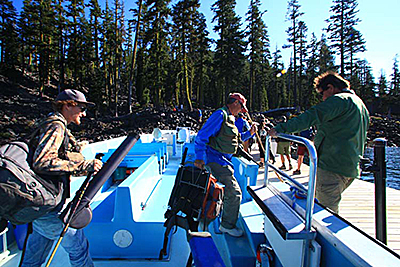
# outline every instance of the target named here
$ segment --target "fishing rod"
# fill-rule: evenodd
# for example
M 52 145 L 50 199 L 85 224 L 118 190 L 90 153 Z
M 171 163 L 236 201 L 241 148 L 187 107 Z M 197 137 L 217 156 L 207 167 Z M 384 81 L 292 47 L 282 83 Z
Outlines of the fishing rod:
M 72 203 L 74 204 L 71 206 L 72 212 L 68 218 L 68 219 L 64 227 L 56 244 L 46 264 L 46 267 L 50 267 L 49 266 L 52 261 L 59 246 L 64 236 L 68 229 L 73 216 L 75 213 L 80 203 L 89 183 L 92 177 L 93 173 L 89 173 L 89 174 L 85 180 L 81 187 L 76 194 L 77 198 L 77 201 Z
M 134 133 L 127 136 L 125 140 L 121 144 L 114 152 L 96 175 L 92 179 L 92 174 L 89 174 L 77 192 L 73 200 L 68 204 L 67 208 L 63 211 L 59 217 L 61 221 L 63 221 L 65 225 L 46 265 L 48 267 L 52 260 L 65 234 L 69 227 L 80 229 L 86 227 L 90 222 L 92 218 L 92 212 L 89 205 L 92 199 L 117 168 L 139 138 L 138 134 Z

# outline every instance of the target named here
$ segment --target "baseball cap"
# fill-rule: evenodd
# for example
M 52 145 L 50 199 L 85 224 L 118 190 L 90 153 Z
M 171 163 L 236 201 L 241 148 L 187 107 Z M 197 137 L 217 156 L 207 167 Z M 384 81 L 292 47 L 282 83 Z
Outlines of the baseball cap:
M 86 99 L 85 95 L 81 92 L 77 90 L 71 89 L 67 89 L 58 94 L 57 99 L 56 97 L 55 101 L 72 100 L 79 103 L 90 105 L 94 106 L 95 104 L 92 102 L 88 102 Z
M 246 99 L 242 94 L 238 93 L 231 93 L 230 95 L 229 93 L 229 98 L 233 98 L 234 99 L 239 100 L 240 104 L 241 102 L 242 108 L 242 112 L 248 112 L 248 110 L 246 106 L 247 99 L 246 101 Z

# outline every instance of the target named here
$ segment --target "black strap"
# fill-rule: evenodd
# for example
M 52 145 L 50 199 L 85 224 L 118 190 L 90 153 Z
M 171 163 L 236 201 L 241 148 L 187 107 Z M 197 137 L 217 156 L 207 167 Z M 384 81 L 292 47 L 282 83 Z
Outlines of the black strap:
M 29 224 L 28 222 L 28 226 L 26 236 L 24 242 L 23 249 L 21 255 L 19 266 L 20 267 L 21 267 L 25 255 L 26 249 L 27 244 L 29 235 L 33 232 L 33 228 L 32 223 L 31 221 Z

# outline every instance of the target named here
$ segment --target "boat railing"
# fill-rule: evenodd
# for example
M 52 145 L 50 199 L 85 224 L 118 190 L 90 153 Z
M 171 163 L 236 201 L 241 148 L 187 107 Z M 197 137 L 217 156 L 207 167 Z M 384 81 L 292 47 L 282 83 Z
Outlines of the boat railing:
M 264 176 L 264 185 L 267 186 L 269 182 L 268 177 L 268 167 L 270 167 L 276 172 L 286 179 L 286 182 L 293 186 L 301 192 L 307 195 L 306 209 L 305 224 L 305 230 L 310 231 L 311 229 L 312 217 L 314 205 L 315 191 L 316 181 L 317 159 L 317 153 L 316 149 L 314 145 L 309 139 L 298 136 L 290 135 L 286 134 L 278 133 L 277 137 L 305 145 L 309 153 L 310 166 L 309 173 L 309 177 L 308 188 L 307 188 L 287 174 L 279 169 L 273 165 L 269 163 L 269 152 L 271 148 L 270 146 L 271 142 L 270 141 L 271 137 L 270 136 L 266 139 L 265 150 L 266 151 L 265 156 L 266 156 L 265 163 L 266 161 Z
M 270 136 L 267 137 L 265 147 L 265 163 L 264 182 L 264 186 L 268 186 L 269 182 L 268 175 L 268 167 L 272 168 L 278 174 L 285 178 L 285 182 L 297 189 L 302 193 L 306 194 L 306 206 L 304 222 L 305 226 L 304 231 L 306 233 L 312 233 L 312 218 L 314 206 L 315 193 L 316 181 L 317 159 L 317 152 L 315 147 L 312 142 L 308 139 L 302 137 L 291 135 L 278 133 L 277 137 L 305 145 L 308 151 L 309 157 L 309 163 L 310 161 L 308 188 L 307 188 L 287 174 L 278 168 L 273 165 L 269 163 L 269 152 L 271 148 L 270 144 L 271 144 Z M 304 266 L 308 266 L 311 252 L 309 250 L 311 246 L 310 245 L 311 240 L 307 239 L 306 240 L 304 260 Z

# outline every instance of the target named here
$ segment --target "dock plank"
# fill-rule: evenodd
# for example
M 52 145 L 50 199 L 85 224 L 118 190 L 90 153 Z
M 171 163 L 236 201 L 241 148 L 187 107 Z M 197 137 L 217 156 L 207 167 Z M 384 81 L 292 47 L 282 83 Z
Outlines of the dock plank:
M 345 191 L 342 195 L 342 199 L 339 208 L 339 214 L 354 225 L 372 237 L 375 237 L 375 187 L 373 183 L 366 181 L 356 179 Z M 387 222 L 387 246 L 400 255 L 400 207 L 399 203 L 400 197 L 400 190 L 387 187 L 386 192 Z M 293 176 L 296 180 L 306 186 L 308 181 L 309 166 L 305 164 L 302 164 L 301 169 L 301 174 Z M 264 178 L 264 167 L 259 170 L 258 183 L 261 184 Z M 292 159 L 293 170 L 284 171 L 291 176 L 297 166 L 296 160 Z M 277 175 L 270 167 L 268 176 L 276 179 Z M 255 159 L 259 159 L 258 151 L 256 149 L 252 153 Z M 281 160 L 277 155 L 275 166 L 281 166 Z

